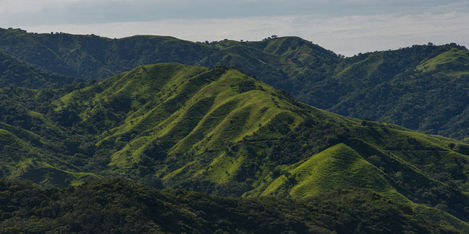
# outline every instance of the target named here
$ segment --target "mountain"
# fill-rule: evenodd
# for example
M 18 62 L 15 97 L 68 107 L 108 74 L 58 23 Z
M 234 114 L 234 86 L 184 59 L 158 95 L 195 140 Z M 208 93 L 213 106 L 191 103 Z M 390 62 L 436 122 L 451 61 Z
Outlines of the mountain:
M 8 30 L 0 29 L 0 50 L 37 67 L 68 76 L 88 79 L 105 78 L 131 69 L 139 65 L 173 61 L 188 64 L 193 64 L 202 59 L 211 52 L 204 50 L 211 50 L 209 46 L 180 40 L 172 37 L 148 36 L 137 36 L 117 40 L 90 35 L 73 35 L 61 33 L 41 34 L 26 33 L 25 31 L 12 29 Z
M 49 119 L 51 100 L 57 98 L 67 91 L 63 90 L 60 91 L 52 89 L 37 90 L 15 87 L 0 89 L 0 139 L 0 176 L 15 178 L 20 176 L 24 178 L 30 179 L 38 183 L 49 184 L 61 186 L 65 186 L 73 183 L 74 181 L 93 176 L 88 173 L 75 173 L 78 169 L 71 161 L 76 157 L 67 150 L 70 145 L 68 137 L 73 138 L 73 136 L 63 134 L 67 129 L 58 125 L 56 121 Z M 68 88 L 74 88 L 73 85 Z
M 129 70 L 139 65 L 166 62 L 175 62 L 184 64 L 205 66 L 228 65 L 252 75 L 278 89 L 285 90 L 302 102 L 343 115 L 398 124 L 408 128 L 428 133 L 442 135 L 462 140 L 469 136 L 468 107 L 469 52 L 466 48 L 452 44 L 440 46 L 429 45 L 412 47 L 391 51 L 373 52 L 345 58 L 298 37 L 272 37 L 261 41 L 253 42 L 224 40 L 217 42 L 194 43 L 170 37 L 152 36 L 137 36 L 120 39 L 112 39 L 89 35 L 72 35 L 63 33 L 41 34 L 28 33 L 18 29 L 0 29 L 0 50 L 35 66 L 60 74 L 88 79 L 93 78 L 103 78 Z
M 219 65 L 235 65 L 239 69 L 244 70 L 256 76 L 263 74 L 261 79 L 270 77 L 272 81 L 282 83 L 279 79 L 293 79 L 285 74 L 298 73 L 295 77 L 312 69 L 303 65 L 314 64 L 320 64 L 337 60 L 338 56 L 331 52 L 298 37 L 281 38 L 259 42 L 239 42 L 226 40 L 218 42 L 206 43 L 196 43 L 171 37 L 157 36 L 136 36 L 119 39 L 113 39 L 105 38 L 94 35 L 74 35 L 63 33 L 39 34 L 31 33 L 18 29 L 0 29 L 0 50 L 35 66 L 60 74 L 87 79 L 98 78 L 105 78 L 131 69 L 139 65 L 167 62 L 175 62 L 190 65 L 212 66 Z
M 334 193 L 325 194 L 319 198 L 307 201 L 299 201 L 270 198 L 266 199 L 253 199 L 218 197 L 205 194 L 189 192 L 161 191 L 122 180 L 114 179 L 95 181 L 67 189 L 42 189 L 26 182 L 0 180 L 0 231 L 5 233 L 22 232 L 46 233 L 44 232 L 124 233 L 209 233 L 223 232 L 236 233 L 390 233 L 406 232 L 425 233 L 433 232 L 444 233 L 457 233 L 468 229 L 468 225 L 457 221 L 440 226 L 437 222 L 428 221 L 406 204 L 397 203 L 371 191 L 344 189 Z
M 369 53 L 345 59 L 342 63 L 337 66 L 335 73 L 330 79 L 326 79 L 309 86 L 308 94 L 303 95 L 308 103 L 324 108 L 339 114 L 394 123 L 420 131 L 463 139 L 469 135 L 469 106 L 467 100 L 469 100 L 469 51 L 465 48 L 454 45 L 446 45 L 444 46 L 415 46 L 395 51 L 389 51 Z
M 53 74 L 36 69 L 27 64 L 1 52 L 0 53 L 0 87 L 16 87 L 39 88 L 54 88 L 63 87 L 64 85 L 71 84 L 78 81 L 78 80 L 60 75 Z
M 92 82 L 58 90 L 34 90 L 23 88 L 4 89 L 0 91 L 2 118 L 0 125 L 2 140 L 0 172 L 4 177 L 29 179 L 39 184 L 59 186 L 78 185 L 90 179 L 120 176 L 157 187 L 191 190 L 231 196 L 293 198 L 305 201 L 342 188 L 353 188 L 369 190 L 396 202 L 405 204 L 428 219 L 454 220 L 452 215 L 466 222 L 469 216 L 465 207 L 469 207 L 468 185 L 469 145 L 452 139 L 422 134 L 393 125 L 344 117 L 297 102 L 285 92 L 279 91 L 233 68 L 223 67 L 208 68 L 170 63 L 142 66 L 99 82 Z

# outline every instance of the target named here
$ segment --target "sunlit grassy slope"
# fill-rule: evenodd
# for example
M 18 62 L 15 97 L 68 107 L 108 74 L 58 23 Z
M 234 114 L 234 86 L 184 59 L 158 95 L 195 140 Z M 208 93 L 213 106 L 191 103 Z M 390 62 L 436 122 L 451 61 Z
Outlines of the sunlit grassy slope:
M 380 192 L 388 191 L 392 188 L 386 180 L 380 170 L 376 168 L 347 146 L 343 144 L 338 144 L 327 149 L 312 157 L 298 166 L 289 171 L 299 182 L 292 188 L 290 193 L 294 197 L 298 197 L 303 198 L 316 196 L 327 191 L 332 191 L 335 189 L 352 186 L 357 187 L 371 188 Z
M 0 161 L 2 162 L 0 166 L 0 176 L 10 178 L 22 178 L 34 181 L 34 183 L 60 186 L 64 186 L 72 184 L 80 184 L 86 178 L 98 178 L 93 173 L 73 172 L 74 167 L 60 158 L 55 157 L 45 150 L 48 146 L 41 143 L 42 139 L 34 142 L 38 137 L 32 133 L 24 132 L 20 129 L 18 133 L 25 139 L 23 140 L 7 130 L 0 129 Z M 0 122 L 0 128 L 12 128 L 15 132 L 15 128 Z M 24 141 L 33 140 L 34 143 Z
M 447 199 L 466 203 L 468 158 L 464 143 L 453 140 L 414 132 L 396 126 L 347 118 L 298 103 L 285 94 L 234 69 L 219 67 L 210 69 L 172 64 L 159 64 L 140 67 L 91 86 L 70 93 L 55 101 L 56 110 L 76 109 L 81 119 L 77 125 L 92 126 L 99 136 L 96 143 L 98 152 L 109 152 L 109 160 L 106 167 L 107 173 L 127 175 L 136 178 L 154 178 L 169 186 L 247 196 L 290 196 L 296 198 L 308 198 L 342 187 L 360 187 L 377 191 L 397 199 L 437 205 Z M 452 204 L 448 204 L 452 213 L 461 215 L 466 212 Z
M 77 88 L 70 92 L 58 91 L 43 96 L 52 103 L 50 107 L 37 108 L 34 102 L 40 96 L 38 91 L 22 90 L 32 98 L 24 100 L 26 110 L 20 113 L 25 122 L 6 119 L 7 125 L 28 132 L 29 139 L 2 126 L 5 141 L 18 142 L 13 144 L 31 145 L 31 151 L 38 151 L 37 155 L 12 161 L 19 164 L 26 160 L 38 162 L 28 164 L 34 173 L 12 173 L 19 168 L 4 171 L 5 176 L 29 178 L 44 184 L 76 184 L 88 177 L 107 176 L 122 176 L 153 185 L 248 197 L 271 196 L 307 199 L 341 188 L 360 188 L 373 191 L 393 200 L 407 203 L 419 212 L 437 214 L 428 207 L 435 207 L 464 220 L 468 219 L 467 210 L 469 206 L 468 187 L 468 145 L 455 140 L 415 132 L 393 125 L 348 118 L 296 102 L 287 94 L 277 90 L 235 69 L 224 67 L 207 68 L 168 63 L 142 66 L 100 82 Z M 52 167 L 58 174 L 46 173 Z M 441 213 L 445 220 L 451 219 L 446 213 Z M 4 98 L 14 104 L 15 98 Z M 43 145 L 32 142 L 37 138 Z
M 455 48 L 452 48 L 434 57 L 425 60 L 417 66 L 417 70 L 424 72 L 437 72 L 441 70 L 447 71 L 453 69 L 456 71 L 458 70 L 458 67 L 469 67 L 469 51 Z M 463 75 L 463 74 L 467 75 L 467 73 L 456 73 L 453 75 Z

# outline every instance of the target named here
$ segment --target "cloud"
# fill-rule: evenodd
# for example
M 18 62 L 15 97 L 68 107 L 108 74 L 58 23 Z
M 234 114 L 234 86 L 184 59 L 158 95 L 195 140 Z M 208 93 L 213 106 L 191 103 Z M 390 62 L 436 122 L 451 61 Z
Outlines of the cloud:
M 339 0 L 332 1 L 320 0 L 239 0 L 235 1 L 229 0 L 140 0 L 102 0 L 98 1 L 84 0 L 2 0 L 0 4 L 0 25 L 13 24 L 31 25 L 36 24 L 68 24 L 101 23 L 138 21 L 151 21 L 171 19 L 199 19 L 222 18 L 237 18 L 267 16 L 314 16 L 318 18 L 358 15 L 370 15 L 394 13 L 408 14 L 432 11 L 446 12 L 451 11 L 469 12 L 469 2 L 462 2 L 458 0 Z

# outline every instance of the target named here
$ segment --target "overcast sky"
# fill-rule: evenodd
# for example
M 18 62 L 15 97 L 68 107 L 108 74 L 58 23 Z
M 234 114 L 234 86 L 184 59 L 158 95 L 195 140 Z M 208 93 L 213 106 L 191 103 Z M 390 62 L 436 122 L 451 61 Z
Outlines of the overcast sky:
M 167 35 L 194 41 L 209 41 L 226 39 L 243 40 L 260 40 L 274 34 L 281 36 L 299 36 L 340 54 L 349 56 L 361 52 L 392 49 L 431 42 L 438 44 L 454 42 L 469 47 L 469 0 L 292 0 L 117 0 L 0 0 L 0 27 L 6 28 L 10 27 L 21 28 L 34 32 L 63 32 L 85 34 L 96 34 L 109 37 L 123 37 L 138 34 Z

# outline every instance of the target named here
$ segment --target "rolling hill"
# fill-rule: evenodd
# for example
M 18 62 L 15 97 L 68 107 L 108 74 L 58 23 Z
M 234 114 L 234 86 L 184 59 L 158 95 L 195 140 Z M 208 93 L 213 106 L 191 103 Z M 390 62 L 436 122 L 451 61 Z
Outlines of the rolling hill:
M 395 51 L 376 52 L 345 59 L 337 68 L 331 79 L 327 79 L 309 86 L 308 94 L 302 96 L 312 99 L 304 101 L 339 114 L 394 123 L 420 131 L 463 139 L 469 135 L 468 127 L 469 73 L 469 51 L 465 48 L 454 45 L 446 45 L 444 46 L 416 46 Z
M 0 53 L 0 87 L 16 87 L 39 88 L 57 88 L 72 84 L 73 82 L 77 82 L 80 80 L 68 77 L 61 75 L 52 74 L 49 72 L 41 71 L 38 69 L 34 68 L 29 65 L 14 58 L 1 52 Z
M 60 74 L 87 79 L 108 77 L 131 69 L 139 65 L 166 62 L 175 62 L 190 65 L 208 66 L 226 65 L 236 68 L 294 96 L 299 101 L 343 115 L 398 124 L 408 128 L 428 133 L 442 135 L 463 140 L 469 136 L 468 107 L 469 52 L 466 48 L 453 44 L 438 46 L 430 45 L 414 46 L 397 50 L 367 53 L 345 58 L 298 37 L 275 37 L 253 42 L 224 40 L 217 42 L 194 43 L 170 37 L 154 36 L 137 36 L 119 39 L 112 39 L 91 35 L 72 35 L 63 33 L 41 34 L 28 33 L 17 29 L 0 29 L 0 50 L 37 67 Z
M 169 63 L 142 66 L 99 82 L 92 82 L 60 90 L 34 90 L 22 88 L 3 89 L 0 93 L 4 110 L 0 126 L 5 146 L 0 151 L 2 161 L 0 171 L 3 177 L 30 179 L 39 184 L 59 186 L 78 185 L 89 179 L 120 176 L 158 187 L 199 191 L 222 195 L 249 197 L 271 197 L 307 200 L 344 188 L 355 188 L 374 192 L 386 198 L 410 207 L 427 220 L 441 220 L 439 224 L 461 222 L 452 216 L 468 222 L 469 190 L 467 177 L 469 172 L 469 145 L 452 139 L 422 134 L 394 125 L 344 117 L 297 102 L 289 95 L 257 80 L 235 69 L 223 66 L 210 68 Z M 13 105 L 22 107 L 16 110 Z

